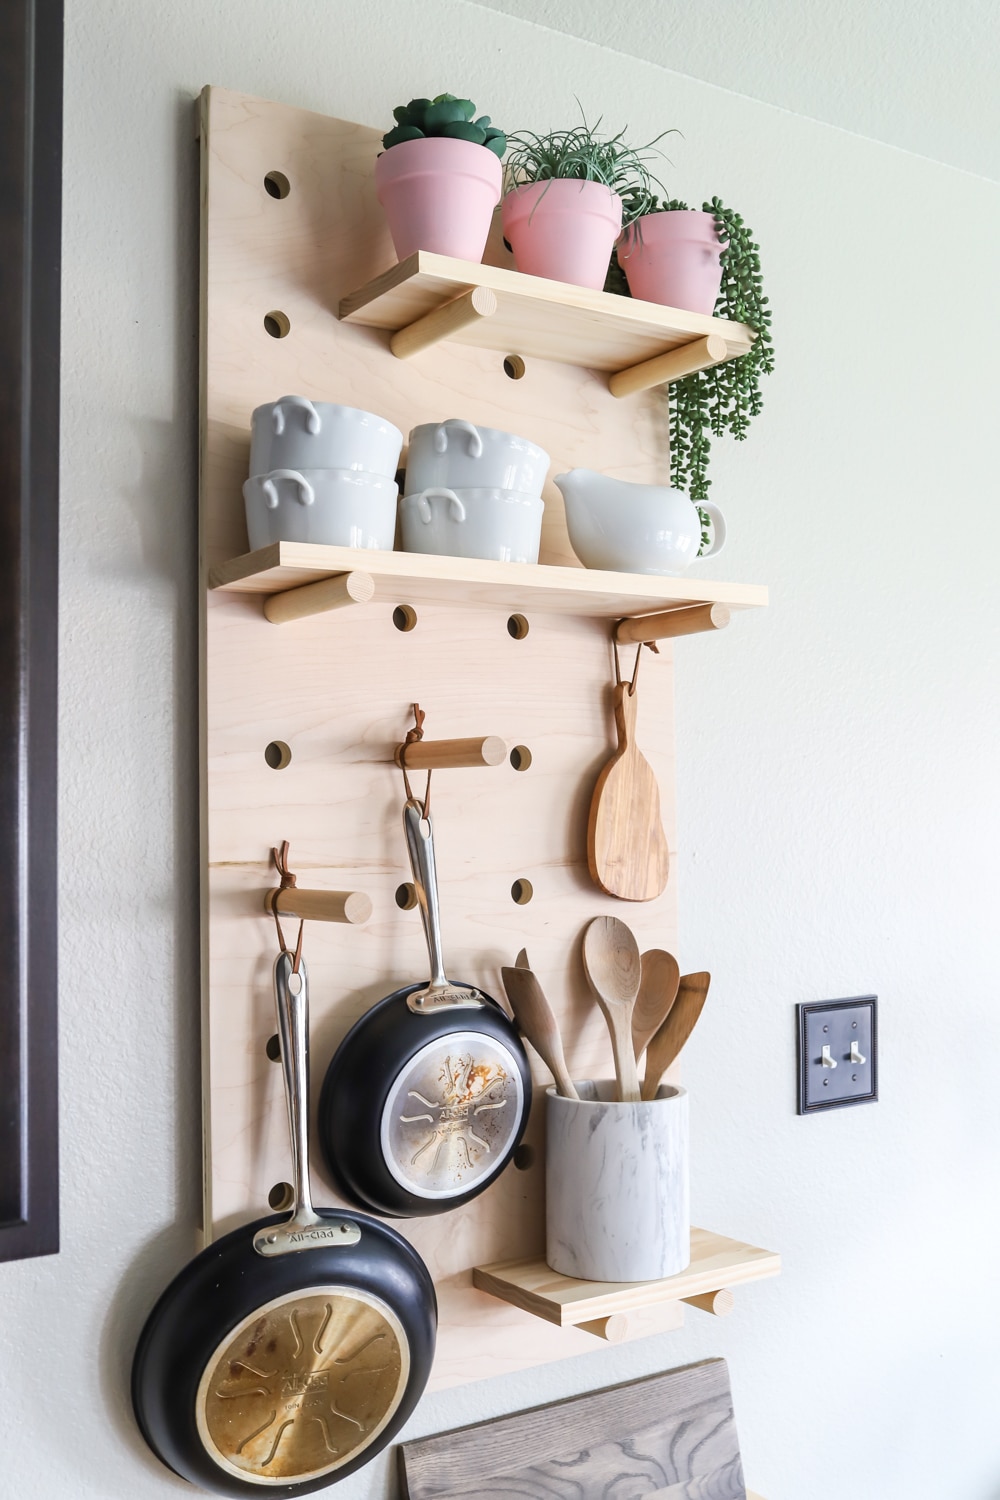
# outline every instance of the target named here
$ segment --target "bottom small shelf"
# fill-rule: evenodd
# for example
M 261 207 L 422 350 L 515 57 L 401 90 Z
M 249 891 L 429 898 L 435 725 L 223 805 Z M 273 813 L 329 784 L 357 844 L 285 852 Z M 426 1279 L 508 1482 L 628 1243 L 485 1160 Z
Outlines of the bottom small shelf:
M 691 1299 L 778 1274 L 782 1268 L 779 1254 L 699 1228 L 691 1228 L 691 1264 L 683 1271 L 660 1281 L 627 1283 L 602 1283 L 571 1278 L 552 1271 L 541 1257 L 499 1262 L 473 1269 L 474 1287 L 561 1327 L 585 1324 L 658 1303 Z

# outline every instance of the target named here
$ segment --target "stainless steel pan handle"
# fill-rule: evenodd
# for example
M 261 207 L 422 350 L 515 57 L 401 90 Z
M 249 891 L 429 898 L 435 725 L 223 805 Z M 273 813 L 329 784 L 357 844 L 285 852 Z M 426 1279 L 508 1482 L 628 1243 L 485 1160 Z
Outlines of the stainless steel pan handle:
M 430 960 L 431 977 L 428 986 L 407 996 L 407 1005 L 415 1013 L 424 1014 L 445 1008 L 481 1008 L 485 1002 L 480 991 L 472 987 L 452 983 L 446 978 L 443 962 L 438 891 L 432 827 L 430 819 L 423 816 L 423 809 L 418 799 L 410 798 L 404 805 L 403 820 L 408 852 Z
M 292 953 L 282 951 L 275 960 L 273 977 L 281 1060 L 290 1137 L 294 1199 L 292 1215 L 284 1224 L 267 1226 L 258 1231 L 254 1238 L 254 1249 L 263 1256 L 275 1256 L 323 1245 L 348 1245 L 357 1243 L 361 1237 L 360 1228 L 353 1222 L 320 1217 L 311 1201 L 308 1142 L 308 990 L 305 963 L 300 960 L 298 971 L 294 973 Z

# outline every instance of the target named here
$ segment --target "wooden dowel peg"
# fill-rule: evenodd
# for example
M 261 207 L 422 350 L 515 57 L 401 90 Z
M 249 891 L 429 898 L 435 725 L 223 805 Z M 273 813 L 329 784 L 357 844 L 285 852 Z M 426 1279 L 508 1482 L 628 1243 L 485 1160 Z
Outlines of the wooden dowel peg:
M 390 340 L 390 350 L 397 358 L 406 359 L 444 340 L 453 337 L 464 328 L 494 314 L 497 309 L 497 298 L 489 288 L 477 286 L 441 306 L 394 334 Z
M 628 1320 L 624 1313 L 616 1313 L 607 1317 L 595 1319 L 575 1325 L 583 1330 L 612 1343 L 618 1343 L 624 1340 L 628 1331 Z
M 638 643 L 723 629 L 730 623 L 731 611 L 726 605 L 716 603 L 676 609 L 660 613 L 623 620 L 617 625 L 614 638 L 619 644 Z
M 611 375 L 609 379 L 609 388 L 613 396 L 621 398 L 680 379 L 699 370 L 707 369 L 724 361 L 729 357 L 729 348 L 726 339 L 715 333 L 680 346 L 665 353 Z
M 284 890 L 272 889 L 265 894 L 265 909 L 270 913 L 305 920 L 314 920 L 362 925 L 371 917 L 373 908 L 370 897 L 362 892 L 308 890 L 291 887 Z
M 264 615 L 270 622 L 278 624 L 351 605 L 370 602 L 376 589 L 373 576 L 365 571 L 353 571 L 340 574 L 269 596 L 264 603 Z
M 686 1303 L 707 1313 L 721 1317 L 731 1314 L 735 1306 L 735 1298 L 733 1292 L 727 1288 L 723 1288 L 716 1291 L 681 1299 Z
M 405 766 L 408 771 L 447 769 L 470 767 L 497 766 L 506 760 L 506 742 L 495 735 L 484 737 L 435 741 L 417 741 L 397 746 L 394 759 L 398 765 L 403 765 L 405 751 Z

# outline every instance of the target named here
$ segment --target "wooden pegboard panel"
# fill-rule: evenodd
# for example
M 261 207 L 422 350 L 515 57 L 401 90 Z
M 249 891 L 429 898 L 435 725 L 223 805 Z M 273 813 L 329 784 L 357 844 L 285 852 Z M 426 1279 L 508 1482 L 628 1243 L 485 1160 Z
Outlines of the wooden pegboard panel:
M 305 946 L 311 977 L 314 1094 L 339 1039 L 369 1004 L 427 971 L 419 914 L 398 909 L 393 893 L 408 874 L 401 825 L 402 784 L 391 757 L 420 701 L 433 738 L 493 733 L 531 750 L 531 767 L 437 773 L 434 804 L 446 961 L 454 974 L 500 994 L 499 968 L 525 945 L 561 1020 L 571 1069 L 579 1076 L 611 1071 L 603 1020 L 588 994 L 579 957 L 579 934 L 592 915 L 613 910 L 631 923 L 642 947 L 676 945 L 676 876 L 658 900 L 640 905 L 614 902 L 593 887 L 586 870 L 586 814 L 594 779 L 615 744 L 611 707 L 612 657 L 607 623 L 564 614 L 532 614 L 526 639 L 511 639 L 504 607 L 421 603 L 416 628 L 404 634 L 392 625 L 393 599 L 277 627 L 265 621 L 258 595 L 207 593 L 203 659 L 206 1227 L 213 1236 L 267 1211 L 268 1190 L 289 1173 L 281 1076 L 264 1049 L 274 1029 L 270 976 L 275 932 L 263 909 L 270 846 L 287 838 L 301 885 L 366 891 L 375 909 L 365 928 L 309 923 Z M 359 126 L 212 88 L 204 98 L 202 570 L 247 551 L 241 485 L 247 474 L 251 410 L 290 391 L 376 410 L 402 428 L 454 416 L 522 433 L 550 451 L 553 474 L 578 464 L 647 482 L 666 473 L 665 403 L 655 394 L 615 401 L 604 378 L 571 366 L 529 360 L 523 380 L 510 380 L 497 353 L 446 343 L 404 364 L 389 355 L 387 333 L 337 321 L 339 299 L 394 260 L 372 185 L 377 133 Z M 540 1250 L 542 1242 L 540 1107 L 525 1138 L 537 1154 L 528 1170 L 509 1169 L 484 1195 L 460 1210 L 424 1221 L 396 1222 L 426 1258 L 439 1288 L 442 1327 L 432 1389 L 596 1348 L 591 1334 L 552 1328 L 471 1288 L 471 1266 Z M 639 742 L 657 774 L 669 846 L 675 850 L 671 653 L 666 644 L 640 678 Z M 572 565 L 559 492 L 548 483 L 542 561 Z M 633 1334 L 674 1326 L 681 1316 L 672 1306 L 630 1319 Z M 263 752 L 276 739 L 293 752 L 285 770 L 271 770 Z M 291 332 L 276 340 L 265 331 L 265 314 L 284 312 Z M 291 185 L 285 199 L 268 195 L 264 175 L 276 169 Z M 515 905 L 510 886 L 521 876 L 534 886 L 531 904 Z M 337 1201 L 314 1160 L 317 1200 Z

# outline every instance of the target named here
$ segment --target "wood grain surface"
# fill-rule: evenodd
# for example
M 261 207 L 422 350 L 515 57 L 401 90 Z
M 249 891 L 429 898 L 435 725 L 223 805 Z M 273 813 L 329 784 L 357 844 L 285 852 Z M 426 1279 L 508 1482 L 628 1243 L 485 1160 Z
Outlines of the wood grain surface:
M 614 711 L 618 742 L 617 751 L 600 773 L 593 794 L 588 823 L 588 864 L 593 881 L 606 893 L 628 901 L 645 902 L 662 895 L 669 874 L 669 850 L 661 819 L 659 787 L 652 767 L 636 744 L 637 690 L 622 681 L 614 688 Z
M 401 1487 L 406 1500 L 500 1500 L 645 1500 L 645 1496 L 673 1500 L 747 1500 L 727 1369 L 723 1359 L 710 1360 L 399 1446 Z
M 429 740 L 491 734 L 530 751 L 530 765 L 434 772 L 434 807 L 445 958 L 457 977 L 502 996 L 500 970 L 524 945 L 559 1021 L 572 1075 L 610 1077 L 611 1058 L 605 1025 L 587 990 L 578 945 L 585 922 L 608 907 L 585 868 L 587 805 L 594 778 L 613 748 L 611 618 L 595 619 L 569 586 L 588 579 L 569 551 L 560 492 L 548 481 L 542 553 L 560 587 L 519 588 L 530 568 L 371 552 L 376 588 L 372 601 L 274 626 L 263 615 L 264 594 L 206 591 L 203 672 L 206 1228 L 213 1237 L 266 1212 L 271 1187 L 289 1178 L 289 1147 L 279 1071 L 265 1049 L 275 1026 L 270 981 L 275 925 L 264 909 L 270 847 L 287 838 L 300 887 L 364 891 L 374 905 L 367 925 L 307 922 L 304 946 L 311 976 L 313 1094 L 340 1039 L 365 1009 L 401 984 L 426 977 L 427 958 L 418 912 L 399 908 L 395 891 L 410 878 L 401 823 L 402 777 L 392 758 L 420 702 Z M 668 455 L 662 399 L 654 394 L 616 402 L 595 372 L 527 358 L 523 378 L 508 379 L 499 354 L 449 341 L 403 362 L 390 355 L 385 332 L 336 320 L 338 299 L 394 262 L 371 176 L 379 144 L 376 130 L 214 88 L 204 98 L 205 169 L 202 478 L 202 556 L 205 573 L 248 551 L 241 486 L 248 472 L 251 411 L 289 392 L 377 411 L 406 433 L 417 424 L 457 416 L 534 439 L 552 456 L 552 473 L 583 465 L 646 482 L 667 471 Z M 542 1251 L 545 1066 L 537 1062 L 538 1096 L 519 1161 L 478 1198 L 447 1215 L 395 1224 L 423 1255 L 438 1287 L 440 1326 L 431 1390 L 601 1349 L 592 1333 L 553 1326 L 472 1286 L 472 1266 Z M 672 663 L 669 648 L 647 662 L 640 728 L 660 785 L 668 834 L 673 832 Z M 270 556 L 296 564 L 296 582 L 360 566 L 350 549 L 278 548 Z M 670 890 L 629 917 L 644 948 L 676 941 L 675 901 Z M 663 1332 L 683 1321 L 677 1304 L 630 1313 L 628 1338 Z M 621 617 L 651 583 L 627 578 L 625 591 L 602 602 Z M 340 1202 L 314 1153 L 313 1194 L 324 1205 Z M 697 582 L 676 580 L 677 602 L 720 597 Z M 284 769 L 272 769 L 263 752 L 275 740 L 291 751 Z M 290 193 L 277 200 L 264 187 L 272 170 L 288 177 Z M 416 628 L 403 632 L 392 621 L 397 604 L 414 608 Z M 274 338 L 264 324 L 271 310 L 289 319 L 288 336 Z M 530 624 L 525 639 L 512 638 L 507 619 L 516 608 Z M 534 890 L 530 904 L 517 904 L 512 887 L 526 880 Z

